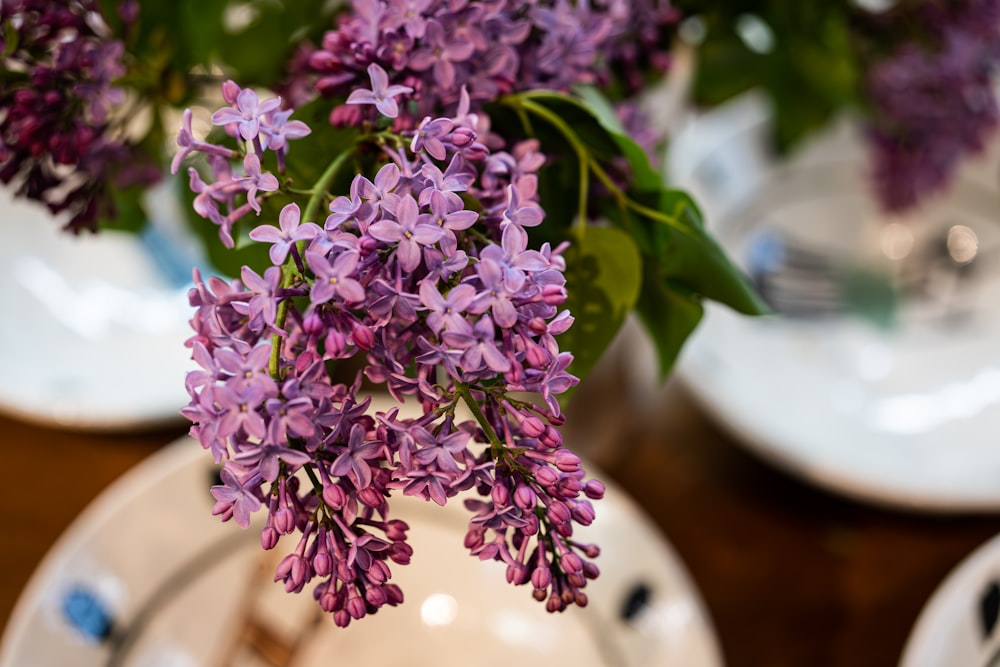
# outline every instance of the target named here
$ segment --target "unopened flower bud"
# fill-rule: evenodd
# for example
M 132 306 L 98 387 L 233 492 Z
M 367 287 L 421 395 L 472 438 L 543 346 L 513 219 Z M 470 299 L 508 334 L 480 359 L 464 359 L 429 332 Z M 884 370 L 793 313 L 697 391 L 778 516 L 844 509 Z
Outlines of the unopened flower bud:
M 226 103 L 231 105 L 236 103 L 238 96 L 241 91 L 240 86 L 231 80 L 226 80 L 222 85 L 222 92 L 223 98 Z
M 581 525 L 590 525 L 595 520 L 595 512 L 589 502 L 574 502 L 572 506 L 572 514 L 574 519 Z
M 539 439 L 540 442 L 545 446 L 551 449 L 557 449 L 563 446 L 563 439 L 561 433 L 552 427 L 545 427 L 543 432 Z
M 261 540 L 261 545 L 264 550 L 271 550 L 276 546 L 279 540 L 279 533 L 271 526 L 267 526 L 262 530 L 260 538 Z
M 549 364 L 550 358 L 545 349 L 538 345 L 530 342 L 527 346 L 525 359 L 531 367 L 538 369 L 547 367 Z
M 546 513 L 547 515 L 554 523 L 559 524 L 569 522 L 571 518 L 571 512 L 565 504 L 559 501 L 553 501 L 549 506 Z
M 333 510 L 339 510 L 343 508 L 346 501 L 346 495 L 341 487 L 335 484 L 330 484 L 324 487 L 322 495 L 325 503 Z
M 292 533 L 295 527 L 295 516 L 291 509 L 287 507 L 280 507 L 272 514 L 274 528 L 279 534 L 284 535 Z
M 364 599 L 355 591 L 349 597 L 345 606 L 347 611 L 353 619 L 362 619 L 366 614 L 366 605 Z
M 322 549 L 313 557 L 313 568 L 316 574 L 321 577 L 329 576 L 333 571 L 333 560 L 327 549 Z
M 303 331 L 310 336 L 316 336 L 322 333 L 324 329 L 323 320 L 315 313 L 311 313 L 305 317 L 303 321 Z
M 386 526 L 385 533 L 387 538 L 391 541 L 401 541 L 406 539 L 406 532 L 409 528 L 408 524 L 400 520 L 390 520 Z
M 383 606 L 388 600 L 386 595 L 381 586 L 371 586 L 366 590 L 365 597 L 366 601 L 372 606 L 377 608 Z
M 535 473 L 535 478 L 542 486 L 549 487 L 553 486 L 558 483 L 559 479 L 558 475 L 554 471 L 547 467 L 540 467 Z
M 551 582 L 551 570 L 546 567 L 536 567 L 533 571 L 531 577 L 532 586 L 537 590 L 544 590 L 548 588 Z
M 473 162 L 478 162 L 486 158 L 489 154 L 489 149 L 484 145 L 478 142 L 474 142 L 461 151 L 464 157 Z
M 539 317 L 534 317 L 527 321 L 528 328 L 536 335 L 540 335 L 545 334 L 548 330 L 548 326 L 543 318 Z
M 580 470 L 580 461 L 579 457 L 568 450 L 564 449 L 557 449 L 554 454 L 556 467 L 562 472 L 573 473 Z
M 547 285 L 542 288 L 541 294 L 543 302 L 551 306 L 558 306 L 565 302 L 567 298 L 567 293 L 565 287 L 558 285 Z
M 509 490 L 505 484 L 499 483 L 494 485 L 491 493 L 491 497 L 495 505 L 503 507 L 508 505 L 510 501 L 510 497 Z
M 588 498 L 596 500 L 604 497 L 606 489 L 605 485 L 598 480 L 593 479 L 587 481 L 583 488 L 583 492 Z
M 535 507 L 537 500 L 535 492 L 527 485 L 521 484 L 515 489 L 514 499 L 515 505 L 523 510 L 530 510 Z
M 457 127 L 451 135 L 450 140 L 451 142 L 456 148 L 461 149 L 470 145 L 477 139 L 477 133 L 473 129 L 465 127 Z
M 546 428 L 545 424 L 538 418 L 534 416 L 527 416 L 521 423 L 522 432 L 527 436 L 533 438 L 537 438 L 545 432 Z
M 375 341 L 374 333 L 369 327 L 356 323 L 352 330 L 351 337 L 358 348 L 366 351 L 370 350 L 374 347 Z

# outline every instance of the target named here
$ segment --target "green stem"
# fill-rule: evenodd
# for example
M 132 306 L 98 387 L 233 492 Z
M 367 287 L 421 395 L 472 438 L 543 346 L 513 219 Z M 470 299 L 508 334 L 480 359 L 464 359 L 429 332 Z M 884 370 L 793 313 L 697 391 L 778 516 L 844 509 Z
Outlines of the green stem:
M 619 204 L 640 214 L 668 225 L 687 235 L 691 235 L 691 231 L 674 217 L 639 203 L 632 199 L 616 184 L 610 176 L 597 162 L 592 159 L 589 151 L 577 133 L 559 116 L 547 108 L 524 96 L 510 98 L 510 103 L 543 119 L 560 132 L 573 149 L 581 163 L 581 169 L 588 169 L 600 181 Z M 587 193 L 581 187 L 581 200 Z M 586 213 L 582 210 L 581 215 Z
M 334 159 L 330 163 L 314 185 L 311 191 L 311 195 L 303 212 L 302 221 L 307 222 L 312 221 L 312 219 L 317 213 L 322 200 L 326 195 L 332 183 L 338 172 L 345 162 L 353 155 L 354 151 L 348 151 L 344 150 Z
M 322 202 L 339 170 L 355 152 L 346 150 L 339 154 L 329 164 L 309 192 L 310 196 L 301 219 L 307 222 L 311 221 L 316 215 Z M 272 337 L 272 352 L 269 361 L 269 373 L 276 381 L 280 381 L 280 353 L 283 337 L 276 333 Z M 290 258 L 282 268 L 282 275 L 281 288 L 287 288 L 292 284 L 296 271 L 293 260 Z M 287 298 L 279 303 L 276 318 L 276 327 L 283 330 L 286 321 L 291 301 Z
M 491 446 L 491 454 L 494 459 L 498 459 L 505 451 L 506 449 L 482 411 L 478 403 L 472 396 L 471 391 L 468 385 L 463 383 L 456 383 L 456 394 L 461 397 L 469 408 L 477 422 L 483 430 Z

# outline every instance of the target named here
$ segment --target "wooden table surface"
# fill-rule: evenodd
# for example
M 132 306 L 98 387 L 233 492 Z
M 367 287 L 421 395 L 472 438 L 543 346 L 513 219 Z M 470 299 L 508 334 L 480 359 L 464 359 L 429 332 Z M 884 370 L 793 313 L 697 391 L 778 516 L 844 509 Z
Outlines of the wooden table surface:
M 727 666 L 820 666 L 883 667 L 895 665 L 919 611 L 937 585 L 970 551 L 1000 531 L 1000 516 L 921 516 L 869 507 L 812 488 L 764 464 L 726 435 L 698 408 L 677 381 L 669 383 L 651 418 L 618 436 L 618 441 L 597 456 L 607 475 L 619 483 L 645 508 L 685 562 L 712 617 Z M 184 433 L 184 426 L 142 434 L 108 435 L 65 432 L 0 417 L 0 444 L 5 470 L 0 489 L 0 625 L 5 625 L 19 593 L 44 553 L 90 500 L 139 461 Z

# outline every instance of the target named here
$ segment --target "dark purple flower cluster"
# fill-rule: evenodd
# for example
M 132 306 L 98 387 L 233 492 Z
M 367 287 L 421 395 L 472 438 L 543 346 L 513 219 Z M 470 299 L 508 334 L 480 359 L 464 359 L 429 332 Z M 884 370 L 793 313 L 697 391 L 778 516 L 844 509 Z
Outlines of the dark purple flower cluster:
M 113 205 L 108 192 L 109 185 L 149 184 L 159 179 L 159 169 L 140 160 L 137 154 L 118 134 L 109 115 L 124 99 L 124 92 L 112 83 L 124 73 L 122 42 L 109 38 L 109 30 L 101 21 L 98 3 L 94 0 L 51 1 L 47 0 L 6 0 L 0 4 L 0 50 L 3 73 L 0 79 L 0 182 L 16 184 L 18 194 L 44 203 L 52 213 L 69 215 L 69 230 L 95 229 L 99 216 L 109 214 Z
M 398 126 L 410 128 L 421 118 L 454 108 L 463 89 L 467 90 L 475 106 L 515 91 L 533 89 L 567 90 L 576 83 L 607 83 L 615 72 L 631 93 L 643 85 L 642 73 L 665 69 L 669 63 L 667 34 L 680 17 L 667 0 L 598 0 L 582 3 L 565 0 L 505 0 L 488 2 L 472 0 L 355 0 L 354 11 L 344 14 L 337 29 L 327 33 L 320 47 L 300 62 L 309 74 L 316 77 L 315 89 L 325 96 L 344 97 L 364 80 L 368 66 L 377 63 L 394 83 L 411 89 Z M 365 117 L 359 109 L 343 106 L 334 110 L 330 120 L 335 124 L 356 124 Z M 300 83 L 290 88 L 304 90 Z
M 536 172 L 543 161 L 532 141 L 496 151 L 481 144 L 468 96 L 461 94 L 454 117 L 426 118 L 406 134 L 378 133 L 381 155 L 372 174 L 356 174 L 346 195 L 326 198 L 322 176 L 303 212 L 294 202 L 283 207 L 277 225 L 263 224 L 250 231 L 250 239 L 270 245 L 271 265 L 260 273 L 244 266 L 240 281 L 195 278 L 192 353 L 200 368 L 187 375 L 192 432 L 223 466 L 215 513 L 246 527 L 254 510 L 266 509 L 262 545 L 273 549 L 282 535 L 299 534 L 297 546 L 281 562 L 275 576 L 292 592 L 311 584 L 317 601 L 341 626 L 404 598 L 390 578 L 390 564 L 410 561 L 406 524 L 390 516 L 391 495 L 397 492 L 443 504 L 461 494 L 472 515 L 465 543 L 475 557 L 504 561 L 510 583 L 528 584 L 552 612 L 586 602 L 585 581 L 596 576 L 597 547 L 573 540 L 574 524 L 588 525 L 595 516 L 589 500 L 602 497 L 604 485 L 584 477 L 579 458 L 564 448 L 557 427 L 563 422 L 556 396 L 577 382 L 566 370 L 572 356 L 559 350 L 555 337 L 569 327 L 561 248 L 529 249 L 526 229 L 543 221 L 536 195 Z M 280 184 L 259 166 L 308 130 L 280 109 L 280 103 L 227 84 L 229 106 L 212 116 L 246 147 L 241 177 L 220 165 L 239 159 L 239 151 L 193 139 L 187 116 L 178 141 L 183 153 L 207 154 L 216 180 L 206 183 L 192 170 L 192 185 L 203 201 L 195 206 L 228 233 L 234 214 L 255 208 L 255 192 Z M 362 353 L 367 358 L 364 375 L 400 401 L 420 405 L 419 416 L 405 418 L 398 408 L 372 414 L 370 399 L 360 398 L 361 375 L 351 386 L 331 380 L 327 365 Z M 406 88 L 393 88 L 379 65 L 368 65 L 370 89 L 357 92 L 350 103 L 391 116 Z M 318 201 L 330 202 L 322 227 L 309 219 L 319 212 Z M 212 207 L 225 200 L 227 214 Z M 537 404 L 520 396 L 539 395 Z
M 1000 60 L 1000 3 L 996 0 L 968 0 L 954 3 L 925 3 L 917 15 L 933 37 L 929 46 L 909 42 L 871 69 L 868 79 L 868 92 L 874 115 L 871 133 L 876 191 L 884 206 L 892 212 L 910 208 L 922 198 L 946 186 L 956 166 L 967 155 L 979 151 L 1000 120 L 993 77 Z

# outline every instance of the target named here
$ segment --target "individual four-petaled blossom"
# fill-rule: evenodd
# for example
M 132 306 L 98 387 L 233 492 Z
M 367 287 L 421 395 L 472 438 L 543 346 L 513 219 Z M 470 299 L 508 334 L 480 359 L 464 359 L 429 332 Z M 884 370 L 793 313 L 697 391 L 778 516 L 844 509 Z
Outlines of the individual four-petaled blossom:
M 240 136 L 244 139 L 249 141 L 257 137 L 259 133 L 261 116 L 279 110 L 281 103 L 280 97 L 271 98 L 262 102 L 256 92 L 248 88 L 239 91 L 234 106 L 221 109 L 215 112 L 212 117 L 212 124 L 219 126 L 236 124 Z
M 410 93 L 414 91 L 410 86 L 394 85 L 389 85 L 388 74 L 378 65 L 373 63 L 368 66 L 368 72 L 371 83 L 371 89 L 355 89 L 346 100 L 346 104 L 373 104 L 382 115 L 391 118 L 396 118 L 399 114 L 398 105 L 394 98 L 398 95 Z
M 444 235 L 444 231 L 436 225 L 429 224 L 419 215 L 417 202 L 410 195 L 401 197 L 396 210 L 396 220 L 385 218 L 374 223 L 369 227 L 368 232 L 374 238 L 389 243 L 398 243 L 396 252 L 401 268 L 405 271 L 414 271 L 421 263 L 421 247 L 435 243 Z
M 213 509 L 213 514 L 222 515 L 224 520 L 233 517 L 241 528 L 249 527 L 251 514 L 259 508 L 261 503 L 255 492 L 260 483 L 260 476 L 256 474 L 247 475 L 245 479 L 238 478 L 225 466 L 220 472 L 220 477 L 223 484 L 211 487 L 211 492 L 217 501 Z
M 307 264 L 316 276 L 316 280 L 310 291 L 310 300 L 315 304 L 325 303 L 336 297 L 348 303 L 357 303 L 363 301 L 365 297 L 365 291 L 361 283 L 351 276 L 357 266 L 360 258 L 357 252 L 346 252 L 339 254 L 331 264 L 324 255 L 307 250 L 306 255 Z
M 252 230 L 249 235 L 252 240 L 272 244 L 269 253 L 270 258 L 275 267 L 284 264 L 290 249 L 297 242 L 311 240 L 322 234 L 322 229 L 313 222 L 300 223 L 300 210 L 297 204 L 292 203 L 283 207 L 278 216 L 279 228 L 269 225 L 261 225 Z
M 260 125 L 261 143 L 263 149 L 267 150 L 280 151 L 286 147 L 288 139 L 297 139 L 310 135 L 311 129 L 303 122 L 298 120 L 290 121 L 289 119 L 294 110 L 289 109 L 284 111 L 273 111 L 264 116 Z
M 258 191 L 271 192 L 276 191 L 279 187 L 279 183 L 276 177 L 268 172 L 262 172 L 260 159 L 256 154 L 251 152 L 245 156 L 244 161 L 245 176 L 236 180 L 246 189 L 249 205 L 260 215 L 261 208 L 256 196 Z

